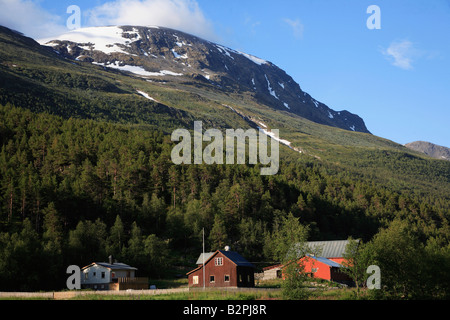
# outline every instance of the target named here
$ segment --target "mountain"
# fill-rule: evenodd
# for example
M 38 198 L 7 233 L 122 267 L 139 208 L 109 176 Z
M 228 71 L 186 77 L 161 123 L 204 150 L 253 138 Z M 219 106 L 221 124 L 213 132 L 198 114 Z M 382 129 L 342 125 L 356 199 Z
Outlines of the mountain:
M 369 133 L 361 117 L 346 111 L 335 111 L 312 97 L 301 89 L 299 85 L 284 71 L 269 61 L 216 44 L 176 30 L 159 27 L 121 26 L 108 26 L 77 29 L 57 37 L 39 40 L 42 45 L 50 46 L 63 57 L 81 61 L 85 61 L 111 68 L 127 71 L 145 78 L 154 79 L 162 76 L 187 77 L 196 79 L 227 92 L 249 92 L 256 101 L 267 105 L 276 110 L 283 111 L 297 115 L 315 122 L 344 129 Z
M 414 150 L 425 154 L 429 156 L 437 159 L 441 159 L 450 160 L 450 148 L 449 148 L 442 146 L 437 145 L 429 142 L 421 141 L 417 141 L 405 144 L 406 147 L 412 150 Z
M 339 120 L 339 114 L 332 118 L 328 116 L 332 111 L 309 96 L 284 72 L 269 62 L 174 30 L 152 27 L 117 27 L 81 29 L 70 33 L 72 40 L 39 40 L 43 45 L 8 28 L 0 27 L 0 105 L 8 105 L 63 117 L 121 124 L 149 131 L 162 131 L 167 137 L 177 128 L 193 129 L 193 121 L 203 121 L 203 129 L 212 128 L 261 128 L 270 133 L 272 128 L 279 129 L 281 163 L 311 161 L 330 166 L 331 170 L 355 175 L 355 179 L 366 179 L 380 183 L 388 188 L 411 191 L 411 185 L 420 193 L 424 190 L 437 193 L 433 187 L 438 180 L 441 193 L 445 194 L 448 181 L 447 168 L 439 161 L 434 162 L 395 142 L 359 130 L 364 130 L 353 117 L 356 122 L 344 123 L 341 129 L 337 123 L 322 124 L 318 121 Z M 301 115 L 309 111 L 310 118 L 318 117 L 316 122 Z M 302 95 L 311 101 L 302 100 L 299 107 L 297 97 Z M 355 131 L 347 128 L 355 124 Z M 287 101 L 291 94 L 293 102 Z

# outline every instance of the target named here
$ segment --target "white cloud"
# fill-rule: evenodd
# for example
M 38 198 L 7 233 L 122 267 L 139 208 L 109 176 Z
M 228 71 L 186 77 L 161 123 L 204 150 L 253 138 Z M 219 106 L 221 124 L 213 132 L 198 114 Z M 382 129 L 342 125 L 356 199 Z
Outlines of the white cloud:
M 15 30 L 35 39 L 37 38 L 51 36 L 68 30 L 64 27 L 65 22 L 61 17 L 50 14 L 41 8 L 37 3 L 37 1 L 25 0 L 0 0 L 0 24 L 11 29 Z
M 195 0 L 114 0 L 103 4 L 87 11 L 85 15 L 89 24 L 93 26 L 123 25 L 161 26 L 181 30 L 213 41 L 216 37 L 213 31 L 212 23 L 207 20 L 199 6 Z
M 382 53 L 391 61 L 393 65 L 406 70 L 409 70 L 413 68 L 412 64 L 414 60 L 418 57 L 418 51 L 414 48 L 413 43 L 408 40 L 404 40 L 400 41 L 393 41 L 387 49 L 382 49 Z
M 282 20 L 289 25 L 291 27 L 295 38 L 300 39 L 303 37 L 304 27 L 304 26 L 300 21 L 298 18 L 295 20 L 293 20 L 286 18 Z

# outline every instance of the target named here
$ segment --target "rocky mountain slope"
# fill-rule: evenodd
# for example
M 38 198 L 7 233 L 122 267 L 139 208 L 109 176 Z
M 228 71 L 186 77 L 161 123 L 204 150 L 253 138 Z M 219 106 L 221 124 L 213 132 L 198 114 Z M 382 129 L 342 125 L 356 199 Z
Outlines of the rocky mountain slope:
M 315 122 L 348 130 L 369 133 L 362 119 L 358 116 L 347 111 L 336 111 L 316 100 L 307 93 L 285 72 L 269 61 L 216 44 L 176 30 L 158 27 L 124 26 L 110 26 L 78 29 L 54 38 L 38 40 L 42 45 L 51 46 L 60 56 L 81 61 L 85 61 L 111 68 L 127 71 L 144 78 L 157 80 L 163 77 L 189 77 L 216 86 L 225 92 L 250 92 L 257 101 L 278 110 L 294 114 Z
M 431 157 L 438 159 L 450 160 L 450 148 L 449 148 L 442 146 L 437 145 L 429 142 L 421 141 L 416 141 L 409 143 L 405 144 L 406 147 L 413 150 L 424 153 L 425 154 Z

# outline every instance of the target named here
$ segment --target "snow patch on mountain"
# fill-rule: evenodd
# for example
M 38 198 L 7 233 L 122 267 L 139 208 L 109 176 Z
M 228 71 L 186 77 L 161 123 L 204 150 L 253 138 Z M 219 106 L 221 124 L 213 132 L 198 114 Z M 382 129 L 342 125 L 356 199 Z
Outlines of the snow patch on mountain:
M 101 64 L 103 63 L 91 62 L 94 64 L 106 67 L 108 67 L 116 69 L 123 71 L 127 71 L 141 76 L 165 76 L 169 75 L 174 76 L 180 76 L 184 75 L 180 73 L 176 73 L 168 70 L 162 70 L 158 72 L 151 72 L 147 71 L 143 68 L 138 66 L 124 65 L 120 65 L 119 61 L 116 61 L 112 63 Z
M 116 69 L 123 71 L 127 71 L 132 73 L 135 74 L 143 76 L 151 76 L 152 74 L 153 73 L 147 71 L 143 68 L 138 66 L 124 65 L 120 65 L 119 61 L 116 61 L 112 63 L 108 63 L 102 64 L 104 63 L 91 62 L 94 64 L 106 67 L 108 67 Z
M 267 82 L 268 86 L 269 93 L 277 99 L 279 99 L 276 94 L 274 90 L 272 88 L 269 80 L 268 79 L 266 74 L 265 73 L 265 78 Z
M 132 42 L 137 41 L 142 39 L 139 33 L 139 30 L 136 28 L 134 26 L 132 31 L 123 31 L 122 35 L 124 34 L 128 34 L 129 36 L 133 36 L 132 40 L 134 41 Z
M 142 91 L 138 90 L 137 91 L 138 93 L 144 97 L 150 100 L 157 102 L 157 101 L 146 93 Z
M 185 54 L 181 55 L 174 50 L 176 49 L 171 49 L 172 54 L 173 52 L 174 57 L 178 59 L 178 58 L 181 59 L 188 59 L 188 58 L 187 54 Z
M 240 112 L 236 110 L 232 107 L 228 105 L 222 104 L 224 106 L 230 109 L 234 112 L 241 116 L 245 120 L 253 122 L 260 131 L 269 136 L 273 139 L 287 146 L 291 149 L 297 152 L 302 153 L 302 150 L 292 146 L 290 141 L 283 139 L 275 135 L 272 131 L 268 129 L 267 125 L 261 121 L 256 120 L 250 117 L 248 117 L 244 115 Z
M 130 43 L 130 39 L 125 38 L 122 36 L 124 32 L 122 29 L 116 26 L 112 26 L 108 27 L 91 27 L 73 30 L 65 34 L 55 37 L 37 40 L 41 44 L 52 44 L 51 40 L 69 41 L 79 43 L 87 44 L 91 43 L 93 47 L 93 50 L 97 50 L 109 54 L 114 52 L 125 53 L 119 45 L 125 46 Z
M 265 129 L 258 127 L 258 129 L 262 131 L 264 133 L 269 136 L 273 139 L 285 145 L 290 147 L 291 143 L 290 141 L 283 139 L 282 139 L 274 134 L 272 131 L 267 131 L 269 130 Z
M 249 54 L 237 51 L 236 51 L 237 53 L 242 55 L 244 56 L 253 62 L 258 65 L 267 64 L 267 61 L 262 59 Z
M 245 57 L 253 62 L 258 65 L 266 64 L 269 63 L 265 60 L 246 53 L 235 50 L 225 47 L 221 45 L 215 44 L 216 48 L 222 53 L 226 55 L 234 60 L 234 57 L 230 54 L 232 53 L 241 55 Z
M 223 46 L 219 45 L 216 44 L 216 46 L 220 52 L 224 54 L 234 60 L 234 58 L 232 57 L 230 52 L 233 52 L 234 50 L 227 48 Z

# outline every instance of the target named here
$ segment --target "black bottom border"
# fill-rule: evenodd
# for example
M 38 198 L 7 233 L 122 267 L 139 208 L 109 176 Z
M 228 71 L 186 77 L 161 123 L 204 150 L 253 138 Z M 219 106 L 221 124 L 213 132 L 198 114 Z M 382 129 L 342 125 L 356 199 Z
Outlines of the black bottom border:
M 170 301 L 164 300 L 132 301 L 112 300 L 96 301 L 78 300 L 74 301 L 68 300 L 59 301 L 11 300 L 2 300 L 0 304 L 3 312 L 12 311 L 15 317 L 19 316 L 42 315 L 48 318 L 60 319 L 66 317 L 84 317 L 99 316 L 112 319 L 136 317 L 147 319 L 151 318 L 190 319 L 278 319 L 282 316 L 295 315 L 302 318 L 309 316 L 331 316 L 335 318 L 347 318 L 351 316 L 385 316 L 400 312 L 402 316 L 415 315 L 431 308 L 436 313 L 448 305 L 448 301 L 340 301 L 319 300 L 309 301 L 261 300 L 246 301 L 222 300 L 182 300 Z

